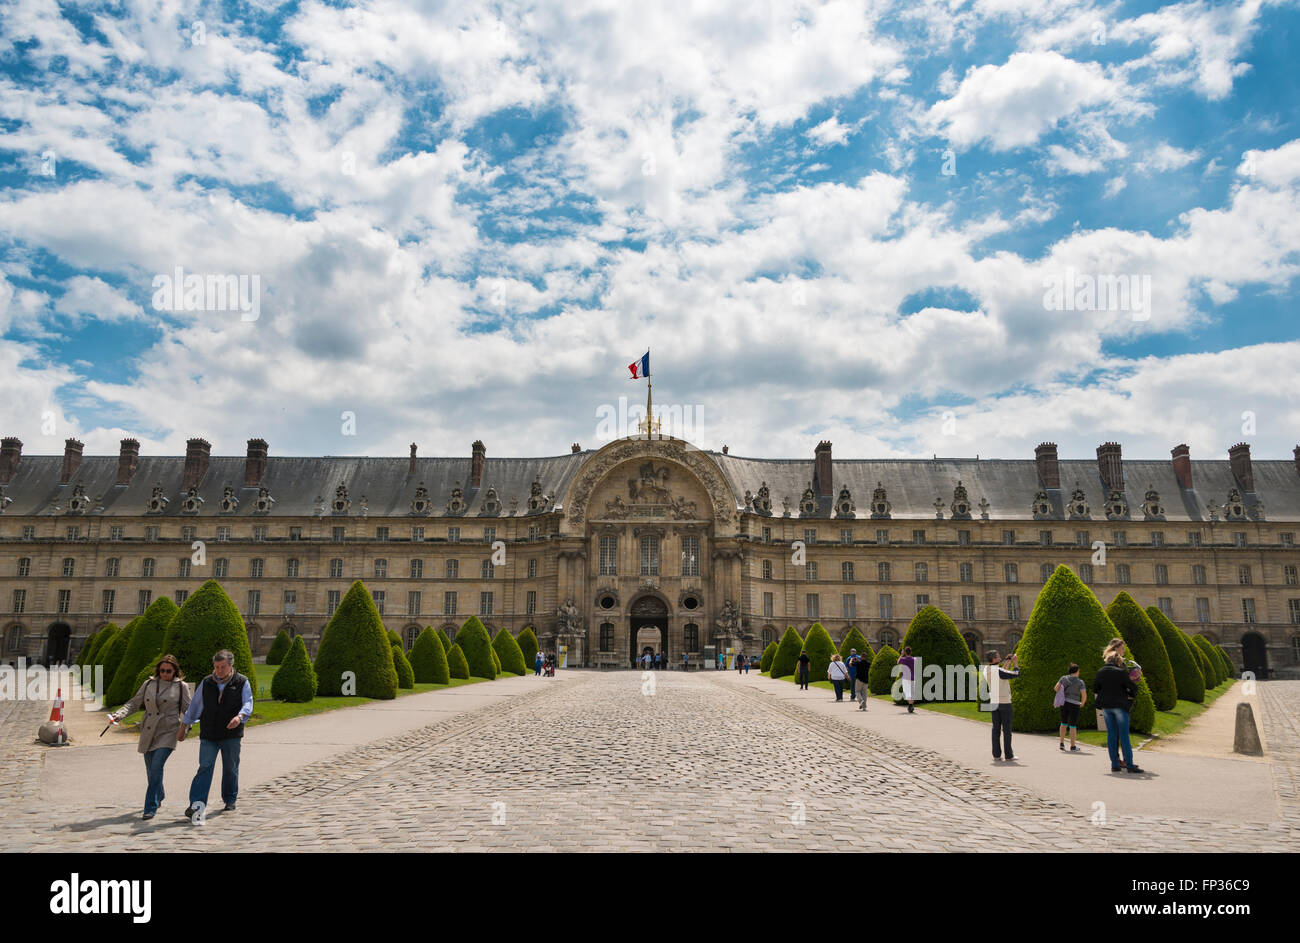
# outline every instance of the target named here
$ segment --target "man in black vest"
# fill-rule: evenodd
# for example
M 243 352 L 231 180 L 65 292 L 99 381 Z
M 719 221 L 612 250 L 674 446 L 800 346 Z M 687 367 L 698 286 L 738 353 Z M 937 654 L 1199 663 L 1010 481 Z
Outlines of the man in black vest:
M 213 673 L 197 685 L 177 738 L 183 740 L 196 719 L 201 722 L 200 736 L 199 767 L 191 786 L 186 817 L 192 818 L 200 805 L 206 807 L 218 752 L 222 759 L 221 793 L 225 811 L 235 811 L 238 791 L 238 770 L 243 727 L 253 709 L 251 686 L 247 679 L 234 669 L 232 652 L 223 649 L 213 657 Z

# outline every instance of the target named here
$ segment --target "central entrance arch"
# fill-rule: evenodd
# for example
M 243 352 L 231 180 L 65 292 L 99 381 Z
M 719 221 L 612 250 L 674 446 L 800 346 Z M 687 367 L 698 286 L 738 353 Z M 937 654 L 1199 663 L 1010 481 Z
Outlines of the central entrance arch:
M 632 664 L 648 649 L 651 654 L 663 652 L 667 665 L 668 651 L 667 647 L 668 631 L 668 606 L 662 599 L 653 595 L 644 595 L 634 600 L 630 606 L 629 657 Z

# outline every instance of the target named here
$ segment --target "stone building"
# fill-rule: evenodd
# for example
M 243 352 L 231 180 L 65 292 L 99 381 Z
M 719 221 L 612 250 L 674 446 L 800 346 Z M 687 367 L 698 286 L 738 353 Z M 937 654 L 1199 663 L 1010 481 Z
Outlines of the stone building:
M 254 652 L 264 652 L 279 629 L 302 635 L 311 650 L 350 582 L 361 578 L 374 595 L 387 624 L 409 643 L 426 624 L 454 629 L 474 613 L 491 629 L 533 627 L 545 646 L 567 645 L 571 664 L 624 666 L 645 649 L 704 660 L 720 649 L 755 654 L 786 628 L 820 622 L 838 639 L 855 624 L 874 644 L 899 642 L 917 608 L 931 602 L 951 615 L 976 653 L 1015 645 L 1047 574 L 1058 564 L 1070 565 L 1107 604 L 1121 589 L 1223 646 L 1239 665 L 1276 671 L 1300 664 L 1300 557 L 1293 539 L 1300 522 L 1300 459 L 1252 462 L 1248 444 L 1232 446 L 1227 460 L 1192 461 L 1186 445 L 1174 447 L 1171 460 L 1123 461 L 1118 443 L 1103 443 L 1094 460 L 1061 460 L 1049 442 L 1024 461 L 947 458 L 916 460 L 833 459 L 831 442 L 820 442 L 809 459 L 756 459 L 699 449 L 672 437 L 643 433 L 594 449 L 541 458 L 488 458 L 482 441 L 464 458 L 405 458 L 271 457 L 266 440 L 250 439 L 245 457 L 212 456 L 207 440 L 189 439 L 185 456 L 141 457 L 137 441 L 125 438 L 118 456 L 88 456 L 69 438 L 63 456 L 22 455 L 22 442 L 6 437 L 0 447 L 0 639 L 5 661 L 73 656 L 84 638 L 110 620 L 123 625 L 161 593 L 181 601 L 207 578 L 218 578 L 243 613 Z

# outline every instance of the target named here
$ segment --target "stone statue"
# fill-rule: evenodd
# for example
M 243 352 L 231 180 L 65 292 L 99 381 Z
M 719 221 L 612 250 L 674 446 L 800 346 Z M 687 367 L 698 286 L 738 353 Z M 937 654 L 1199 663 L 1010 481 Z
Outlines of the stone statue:
M 557 632 L 561 634 L 574 634 L 580 631 L 582 620 L 582 615 L 571 597 L 557 610 Z

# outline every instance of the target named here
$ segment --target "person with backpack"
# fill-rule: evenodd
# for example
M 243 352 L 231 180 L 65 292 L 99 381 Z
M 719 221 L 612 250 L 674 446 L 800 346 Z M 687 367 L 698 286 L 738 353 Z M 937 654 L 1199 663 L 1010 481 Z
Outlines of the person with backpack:
M 153 819 L 164 797 L 163 778 L 165 764 L 176 748 L 182 717 L 189 706 L 191 698 L 189 688 L 185 683 L 177 659 L 170 653 L 160 658 L 151 677 L 147 679 L 131 700 L 109 715 L 109 721 L 115 724 L 142 707 L 145 713 L 141 726 L 138 750 L 143 756 L 147 774 L 147 785 L 142 820 Z
M 1087 695 L 1086 686 L 1079 675 L 1080 667 L 1077 663 L 1071 663 L 1066 674 L 1059 679 L 1054 688 L 1056 692 L 1056 706 L 1060 707 L 1059 749 L 1065 750 L 1064 740 L 1068 729 L 1070 739 L 1070 752 L 1077 752 L 1077 724 L 1082 706 L 1086 703 Z
M 808 690 L 809 686 L 810 658 L 805 650 L 801 652 L 798 659 L 796 676 L 799 687 L 803 690 Z
M 855 648 L 851 648 L 848 658 L 844 660 L 849 673 L 849 698 L 851 702 L 855 700 L 856 696 L 855 690 L 858 666 L 860 659 Z
M 1134 763 L 1129 733 L 1130 729 L 1130 712 L 1137 695 L 1137 685 L 1130 675 L 1130 670 L 1125 664 L 1125 642 L 1117 637 L 1109 643 L 1103 654 L 1104 665 L 1097 673 L 1094 683 L 1097 708 L 1104 718 L 1107 736 L 1107 747 L 1113 773 L 1125 768 L 1129 773 L 1138 774 L 1144 771 Z M 1121 750 L 1123 757 L 1122 765 L 1120 759 Z
M 834 653 L 828 667 L 827 677 L 831 682 L 835 691 L 835 701 L 842 702 L 844 685 L 849 676 L 848 667 L 842 662 L 839 653 Z

